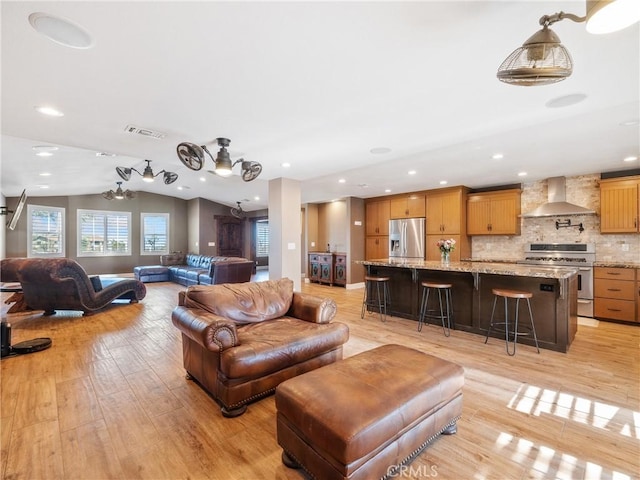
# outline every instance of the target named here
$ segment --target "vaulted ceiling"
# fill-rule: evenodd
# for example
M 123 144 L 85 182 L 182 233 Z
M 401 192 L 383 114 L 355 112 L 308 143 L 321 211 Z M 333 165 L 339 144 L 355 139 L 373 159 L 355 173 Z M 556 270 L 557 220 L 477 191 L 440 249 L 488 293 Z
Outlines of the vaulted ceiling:
M 637 24 L 610 35 L 590 35 L 582 25 L 563 20 L 552 27 L 573 56 L 575 73 L 562 83 L 538 87 L 516 87 L 497 81 L 495 73 L 502 60 L 539 28 L 538 18 L 562 10 L 584 16 L 584 1 L 298 2 L 60 2 L 2 1 L 2 100 L 1 191 L 6 196 L 17 196 L 25 187 L 29 196 L 90 194 L 116 188 L 116 165 L 143 170 L 147 158 L 155 172 L 165 169 L 180 175 L 175 184 L 145 183 L 136 175 L 122 187 L 185 198 L 200 197 L 230 205 L 242 200 L 245 211 L 267 207 L 269 181 L 282 176 L 300 181 L 303 202 L 320 202 L 348 196 L 367 197 L 441 187 L 441 182 L 478 187 L 534 181 L 546 178 L 637 168 L 639 161 L 623 162 L 623 158 L 639 154 L 640 31 Z M 216 155 L 216 137 L 229 137 L 231 157 L 260 162 L 264 167 L 259 179 L 243 183 L 237 166 L 231 178 L 213 176 L 210 158 L 200 172 L 187 169 L 176 156 L 176 145 L 185 141 L 207 146 Z M 89 32 L 94 45 L 86 50 L 58 45 L 34 30 L 27 17 L 37 11 L 69 19 Z M 33 108 L 46 105 L 58 108 L 65 116 L 56 118 L 43 116 Z M 127 125 L 162 133 L 163 139 L 126 132 Z M 33 146 L 58 146 L 50 157 L 36 156 Z

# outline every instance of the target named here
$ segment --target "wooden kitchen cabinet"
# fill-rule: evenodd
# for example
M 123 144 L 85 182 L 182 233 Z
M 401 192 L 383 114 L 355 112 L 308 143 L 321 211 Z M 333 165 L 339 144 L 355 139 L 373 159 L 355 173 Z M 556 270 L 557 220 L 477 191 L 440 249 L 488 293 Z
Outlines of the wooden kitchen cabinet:
M 460 188 L 452 190 L 429 192 L 426 198 L 426 230 L 427 234 L 442 234 L 446 235 L 453 234 L 460 234 L 462 229 L 461 220 L 463 217 L 462 213 L 465 205 L 463 192 Z
M 435 261 L 441 260 L 441 252 L 437 243 L 440 240 L 444 238 L 442 235 L 426 235 L 426 260 Z M 452 239 L 456 241 L 455 249 L 450 254 L 450 261 L 455 262 L 459 262 L 461 258 L 461 253 L 464 253 L 464 246 L 461 240 L 461 235 L 447 235 L 445 239 Z M 463 256 L 468 256 L 468 253 Z
M 442 239 L 453 239 L 457 242 L 455 248 L 450 258 L 454 263 L 470 256 L 471 246 L 466 230 L 466 201 L 468 189 L 464 186 L 428 191 L 426 195 L 426 260 L 433 261 L 439 261 L 441 257 L 437 242 Z
M 517 189 L 512 189 L 503 191 L 476 193 L 468 195 L 467 202 L 467 235 L 521 235 L 521 222 L 519 216 L 521 212 L 521 191 Z
M 594 267 L 594 316 L 597 318 L 619 320 L 633 322 L 638 322 L 638 283 L 636 280 L 636 269 L 626 268 Z
M 600 181 L 600 233 L 635 233 L 640 232 L 640 176 L 635 176 L 612 179 L 604 179 Z
M 405 197 L 398 197 L 390 199 L 390 218 L 393 219 L 413 218 L 420 217 L 425 217 L 425 195 L 416 195 L 412 194 Z
M 367 236 L 365 240 L 365 260 L 384 259 L 389 258 L 389 236 Z
M 390 209 L 390 200 L 379 200 L 366 203 L 365 210 L 366 235 L 388 235 L 389 231 Z
M 365 208 L 366 237 L 365 238 L 365 258 L 368 260 L 384 258 L 388 258 L 388 245 L 389 241 L 388 236 L 389 231 L 390 209 L 390 199 L 370 201 L 366 203 Z

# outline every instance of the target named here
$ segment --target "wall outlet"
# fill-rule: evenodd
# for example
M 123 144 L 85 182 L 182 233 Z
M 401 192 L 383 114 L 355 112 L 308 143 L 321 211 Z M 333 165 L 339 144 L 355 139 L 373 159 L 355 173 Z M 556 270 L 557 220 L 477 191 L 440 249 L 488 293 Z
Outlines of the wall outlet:
M 208 242 L 208 246 L 213 247 L 215 247 L 215 242 Z
M 288 250 L 295 250 L 295 243 L 291 242 L 287 244 L 288 248 Z
M 311 247 L 315 247 L 315 242 L 311 242 Z

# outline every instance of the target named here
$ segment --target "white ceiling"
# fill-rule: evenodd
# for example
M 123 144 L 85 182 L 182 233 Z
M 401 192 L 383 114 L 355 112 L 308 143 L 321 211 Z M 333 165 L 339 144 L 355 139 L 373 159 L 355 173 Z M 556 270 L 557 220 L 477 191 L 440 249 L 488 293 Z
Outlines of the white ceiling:
M 298 2 L 66 2 L 2 1 L 1 8 L 2 113 L 1 188 L 4 196 L 17 196 L 26 187 L 28 196 L 93 194 L 116 187 L 116 166 L 143 168 L 148 158 L 155 172 L 165 169 L 180 174 L 173 185 L 144 183 L 136 174 L 122 187 L 190 199 L 200 197 L 230 205 L 242 200 L 244 210 L 267 208 L 269 180 L 284 177 L 300 181 L 303 202 L 319 202 L 347 196 L 368 197 L 441 187 L 439 181 L 476 187 L 534 181 L 546 178 L 637 168 L 640 162 L 623 163 L 623 157 L 640 154 L 640 127 L 620 124 L 640 118 L 640 31 L 637 23 L 621 32 L 602 36 L 589 35 L 583 25 L 564 20 L 552 27 L 573 56 L 574 74 L 562 83 L 539 87 L 518 87 L 500 83 L 494 74 L 504 58 L 538 29 L 538 18 L 561 10 L 584 15 L 584 1 Z M 244 183 L 237 174 L 227 180 L 206 172 L 214 167 L 210 159 L 199 173 L 183 167 L 176 154 L 176 145 L 185 141 L 206 145 L 216 155 L 215 137 L 231 138 L 230 156 L 263 163 L 263 172 L 257 180 Z M 89 31 L 96 43 L 91 49 L 73 49 L 56 44 L 34 30 L 27 19 L 35 11 L 66 17 Z M 583 102 L 563 108 L 547 108 L 546 101 L 576 93 L 588 96 Z M 167 134 L 162 140 L 124 132 L 128 124 Z M 44 117 L 33 109 L 40 105 L 52 105 L 66 113 L 62 118 Z M 36 145 L 60 146 L 53 157 L 39 158 L 31 148 Z M 371 148 L 391 148 L 391 153 L 373 155 Z M 115 157 L 96 157 L 96 152 L 111 152 Z M 504 159 L 492 160 L 493 153 L 503 153 Z

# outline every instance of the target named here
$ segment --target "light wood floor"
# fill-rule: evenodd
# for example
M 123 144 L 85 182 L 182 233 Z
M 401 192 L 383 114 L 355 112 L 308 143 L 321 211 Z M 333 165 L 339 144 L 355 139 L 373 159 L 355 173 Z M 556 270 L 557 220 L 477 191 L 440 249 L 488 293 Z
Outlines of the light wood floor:
M 301 473 L 282 466 L 276 438 L 274 398 L 269 397 L 251 405 L 245 415 L 235 419 L 223 418 L 216 404 L 196 385 L 183 377 L 180 336 L 169 320 L 180 286 L 168 283 L 148 284 L 148 295 L 140 304 L 115 306 L 85 319 L 72 311 L 45 318 L 38 313 L 7 315 L 13 327 L 13 343 L 37 337 L 52 337 L 53 347 L 45 351 L 1 360 L 1 470 L 3 479 L 302 479 Z M 303 284 L 303 291 L 334 298 L 338 304 L 338 319 L 350 326 L 350 339 L 345 348 L 346 357 L 385 343 L 400 343 L 458 363 L 465 368 L 464 411 L 456 435 L 437 438 L 399 478 L 480 479 L 640 479 L 640 430 L 639 351 L 640 327 L 601 322 L 581 322 L 576 339 L 567 354 L 519 346 L 516 357 L 507 357 L 503 342 L 492 338 L 486 346 L 478 335 L 455 331 L 446 339 L 439 327 L 427 326 L 418 334 L 415 322 L 393 317 L 382 323 L 375 314 L 360 319 L 361 290 Z

